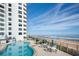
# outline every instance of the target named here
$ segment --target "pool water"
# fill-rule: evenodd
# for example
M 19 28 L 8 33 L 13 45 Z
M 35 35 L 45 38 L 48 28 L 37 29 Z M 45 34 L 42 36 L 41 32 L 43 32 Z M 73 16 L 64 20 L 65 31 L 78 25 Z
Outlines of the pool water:
M 33 50 L 30 46 L 29 48 L 29 43 L 25 42 L 16 42 L 9 44 L 4 51 L 0 52 L 0 56 L 32 56 L 33 54 Z

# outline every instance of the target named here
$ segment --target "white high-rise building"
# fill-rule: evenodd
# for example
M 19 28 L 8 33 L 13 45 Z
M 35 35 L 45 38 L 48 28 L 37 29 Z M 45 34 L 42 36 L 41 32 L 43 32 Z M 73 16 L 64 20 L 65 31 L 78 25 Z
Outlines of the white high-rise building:
M 0 4 L 0 40 L 5 39 L 5 33 L 6 35 L 5 30 L 5 5 L 4 4 Z
M 26 17 L 27 19 L 26 14 L 26 4 L 24 3 L 1 3 L 0 6 L 0 39 L 4 39 L 5 37 L 5 40 L 7 36 L 9 39 L 23 40 L 25 39 L 27 35 L 26 30 L 26 20 L 27 22 Z M 3 31 L 3 29 L 4 29 L 4 30 Z

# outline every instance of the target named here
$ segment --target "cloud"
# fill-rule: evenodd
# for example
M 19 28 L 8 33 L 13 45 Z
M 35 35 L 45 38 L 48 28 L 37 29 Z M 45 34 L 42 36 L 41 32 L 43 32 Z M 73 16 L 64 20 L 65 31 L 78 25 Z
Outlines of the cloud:
M 57 5 L 47 12 L 38 16 L 38 17 L 33 18 L 29 25 L 31 25 L 29 27 L 29 31 L 34 31 L 36 32 L 34 33 L 38 32 L 39 33 L 43 32 L 44 34 L 46 30 L 47 31 L 46 34 L 48 31 L 49 34 L 53 33 L 50 31 L 54 31 L 55 34 L 56 32 L 59 33 L 63 33 L 61 32 L 66 33 L 63 31 L 67 31 L 65 30 L 70 31 L 71 28 L 73 28 L 73 26 L 79 26 L 79 13 L 77 13 L 75 12 L 79 10 L 79 4 L 77 4 L 67 7 L 60 11 L 60 10 L 64 4 L 57 4 Z M 75 28 L 72 32 L 72 34 L 74 30 L 74 33 L 76 29 Z M 75 9 L 74 10 L 74 8 L 75 8 Z M 70 12 L 70 10 L 71 10 L 71 11 Z M 33 22 L 34 22 L 34 23 L 33 24 Z M 31 33 L 32 33 L 33 32 L 31 32 Z

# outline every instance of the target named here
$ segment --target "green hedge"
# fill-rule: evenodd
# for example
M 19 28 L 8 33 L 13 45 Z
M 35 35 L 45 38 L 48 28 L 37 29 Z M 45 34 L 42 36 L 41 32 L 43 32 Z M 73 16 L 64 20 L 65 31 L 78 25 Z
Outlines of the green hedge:
M 62 51 L 72 55 L 75 56 L 79 56 L 79 51 L 71 49 L 68 48 L 63 46 L 57 45 L 57 47 L 56 48 Z

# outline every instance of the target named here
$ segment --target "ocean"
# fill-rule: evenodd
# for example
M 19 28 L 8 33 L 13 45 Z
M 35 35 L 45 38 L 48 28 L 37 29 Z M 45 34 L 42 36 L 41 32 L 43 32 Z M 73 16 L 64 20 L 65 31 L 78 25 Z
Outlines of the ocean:
M 54 39 L 60 39 L 69 40 L 78 41 L 79 43 L 79 36 L 72 35 L 74 36 L 70 35 L 66 36 L 65 35 L 57 36 L 53 35 L 55 36 L 50 36 Z

